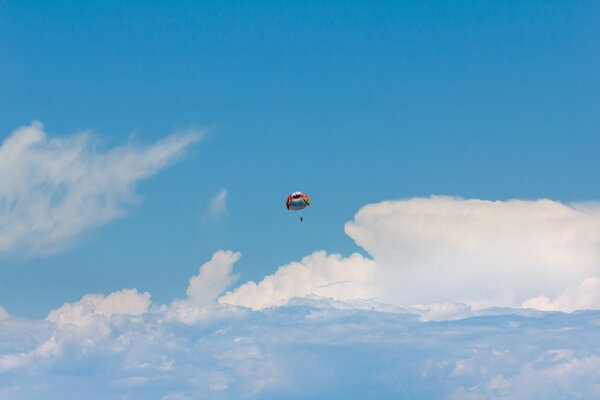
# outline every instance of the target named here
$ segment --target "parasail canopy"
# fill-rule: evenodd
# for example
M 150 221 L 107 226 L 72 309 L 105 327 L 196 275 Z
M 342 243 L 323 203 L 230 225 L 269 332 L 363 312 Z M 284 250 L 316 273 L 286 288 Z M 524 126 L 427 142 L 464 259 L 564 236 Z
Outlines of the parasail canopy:
M 286 204 L 288 210 L 292 210 L 297 211 L 301 210 L 310 205 L 310 198 L 305 193 L 301 192 L 294 192 L 287 197 Z

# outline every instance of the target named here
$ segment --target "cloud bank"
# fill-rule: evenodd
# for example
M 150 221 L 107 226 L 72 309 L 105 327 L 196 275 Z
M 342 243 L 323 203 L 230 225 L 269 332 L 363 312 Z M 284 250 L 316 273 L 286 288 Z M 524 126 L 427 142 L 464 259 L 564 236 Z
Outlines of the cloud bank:
M 345 227 L 346 233 L 371 254 L 381 271 L 380 283 L 386 300 L 408 304 L 456 300 L 475 305 L 514 305 L 530 297 L 545 294 L 556 295 L 566 287 L 598 274 L 600 265 L 600 208 L 599 204 L 567 205 L 551 200 L 523 201 L 519 200 L 501 201 L 466 200 L 447 197 L 432 197 L 378 203 L 364 206 Z
M 151 176 L 170 163 L 176 160 L 189 145 L 200 138 L 200 132 L 190 132 L 170 136 L 150 146 L 125 145 L 102 152 L 97 150 L 94 137 L 87 132 L 67 137 L 49 137 L 40 122 L 34 122 L 29 126 L 21 127 L 13 132 L 5 139 L 0 148 L 0 252 L 23 249 L 35 254 L 45 254 L 59 251 L 75 236 L 88 228 L 101 225 L 124 214 L 126 205 L 135 203 L 138 199 L 134 191 L 137 182 Z
M 164 305 L 152 304 L 150 294 L 130 287 L 108 294 L 89 294 L 49 312 L 45 320 L 30 320 L 11 315 L 0 307 L 0 399 L 161 399 L 165 400 L 263 398 L 362 398 L 529 399 L 596 398 L 600 396 L 600 349 L 597 344 L 600 323 L 600 235 L 600 207 L 596 204 L 565 205 L 551 200 L 494 202 L 433 196 L 365 205 L 345 227 L 346 233 L 369 254 L 343 255 L 318 251 L 281 267 L 257 283 L 248 281 L 231 289 L 238 277 L 233 271 L 241 253 L 219 250 L 192 277 L 184 297 Z M 196 134 L 173 136 L 144 149 L 132 145 L 95 153 L 90 134 L 50 140 L 39 123 L 13 132 L 0 149 L 0 252 L 21 249 L 42 253 L 56 251 L 83 230 L 123 215 L 125 205 L 135 201 L 134 184 L 176 159 L 187 146 L 199 138 Z M 225 204 L 225 192 L 215 199 L 215 210 Z
M 244 284 L 220 298 L 218 303 L 236 305 L 256 309 L 260 309 L 284 304 L 293 297 L 304 297 L 310 295 L 332 298 L 338 300 L 362 299 L 374 297 L 375 289 L 369 286 L 375 272 L 375 265 L 373 261 L 366 258 L 359 254 L 354 254 L 349 257 L 345 258 L 338 254 L 327 255 L 325 251 L 318 251 L 309 256 L 303 258 L 301 262 L 295 262 L 279 268 L 275 274 L 266 277 L 257 284 L 251 281 Z
M 567 205 L 552 200 L 495 202 L 434 196 L 373 204 L 363 207 L 345 227 L 346 233 L 370 254 L 371 258 L 356 254 L 346 258 L 339 255 L 316 252 L 302 260 L 282 267 L 259 282 L 247 282 L 220 298 L 219 302 L 257 309 L 284 304 L 292 298 L 313 295 L 339 300 L 362 299 L 425 310 L 431 319 L 462 315 L 463 311 L 495 307 L 530 307 L 539 309 L 571 312 L 578 309 L 600 309 L 600 206 L 595 203 Z
M 65 399 L 138 399 L 353 398 L 529 399 L 533 397 L 586 399 L 599 397 L 600 348 L 596 345 L 600 327 L 600 311 L 573 311 L 600 308 L 598 277 L 578 279 L 593 270 L 596 264 L 593 231 L 596 215 L 594 205 L 571 207 L 548 201 L 516 203 L 535 216 L 503 221 L 515 203 L 493 203 L 445 198 L 432 198 L 365 206 L 345 228 L 374 258 L 356 254 L 346 257 L 319 251 L 281 268 L 257 283 L 247 282 L 227 292 L 237 279 L 234 268 L 241 255 L 231 251 L 217 251 L 190 280 L 185 297 L 166 305 L 152 305 L 150 294 L 127 288 L 107 295 L 91 294 L 49 312 L 46 320 L 29 320 L 13 316 L 0 309 L 0 399 L 60 398 Z M 417 297 L 421 304 L 405 302 L 386 290 L 411 291 L 421 281 L 425 292 L 438 285 L 440 276 L 428 281 L 422 278 L 437 270 L 448 285 L 460 284 L 461 268 L 477 276 L 464 278 L 494 290 L 499 282 L 506 290 L 484 298 L 493 309 L 452 300 L 436 302 L 437 297 Z M 530 273 L 547 273 L 558 270 L 567 286 L 552 296 L 553 279 L 541 279 L 533 291 L 547 294 L 528 298 L 527 286 L 509 286 Z M 498 266 L 512 260 L 511 277 L 490 271 L 493 283 L 483 281 L 486 269 L 472 271 L 475 265 L 485 266 L 486 261 Z M 513 302 L 520 295 L 527 299 L 513 308 L 498 308 L 506 299 L 506 292 Z M 481 222 L 459 211 L 470 203 Z M 476 296 L 481 288 L 465 286 L 460 295 Z M 548 249 L 554 251 L 551 256 L 535 257 Z M 513 267 L 532 262 L 530 269 Z M 498 251 L 490 257 L 481 249 Z M 505 225 L 500 235 L 496 230 L 502 221 Z
M 255 310 L 217 303 L 213 294 L 198 300 L 196 291 L 215 286 L 224 289 L 229 283 L 230 269 L 240 253 L 218 252 L 190 281 L 187 298 L 166 306 L 151 306 L 149 294 L 126 289 L 106 295 L 89 295 L 50 312 L 46 320 L 28 320 L 8 315 L 0 320 L 0 399 L 112 399 L 135 398 L 139 399 L 336 398 L 356 398 L 525 399 L 534 397 L 587 399 L 599 396 L 600 350 L 596 344 L 600 328 L 600 310 L 569 314 L 528 310 L 497 309 L 476 313 L 468 312 L 458 321 L 422 322 L 411 310 L 386 311 L 357 307 L 355 303 L 312 297 L 291 299 L 284 305 Z M 202 317 L 191 319 L 180 313 L 182 304 Z

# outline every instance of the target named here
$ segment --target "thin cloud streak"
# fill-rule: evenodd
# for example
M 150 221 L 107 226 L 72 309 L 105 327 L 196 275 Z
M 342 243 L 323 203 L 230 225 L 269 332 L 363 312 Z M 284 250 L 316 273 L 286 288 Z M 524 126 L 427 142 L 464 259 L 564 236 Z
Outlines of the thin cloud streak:
M 227 189 L 222 189 L 211 201 L 210 206 L 207 212 L 208 217 L 212 219 L 218 219 L 228 214 L 226 202 L 227 194 Z

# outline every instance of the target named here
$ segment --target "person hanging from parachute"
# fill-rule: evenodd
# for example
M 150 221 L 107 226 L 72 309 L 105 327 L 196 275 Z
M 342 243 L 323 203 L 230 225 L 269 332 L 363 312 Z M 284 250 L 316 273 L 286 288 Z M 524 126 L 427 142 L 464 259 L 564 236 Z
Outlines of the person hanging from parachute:
M 286 204 L 288 210 L 297 211 L 301 211 L 300 221 L 303 221 L 302 211 L 305 207 L 310 206 L 310 199 L 305 193 L 299 192 L 294 192 L 287 197 Z

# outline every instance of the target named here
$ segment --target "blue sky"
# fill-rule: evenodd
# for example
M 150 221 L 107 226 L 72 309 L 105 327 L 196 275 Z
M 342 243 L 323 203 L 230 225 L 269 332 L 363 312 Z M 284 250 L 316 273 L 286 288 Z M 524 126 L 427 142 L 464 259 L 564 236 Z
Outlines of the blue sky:
M 145 144 L 179 130 L 194 128 L 209 131 L 204 140 L 189 150 L 186 159 L 138 187 L 144 199 L 127 217 L 84 235 L 75 246 L 59 256 L 35 260 L 15 254 L 3 258 L 1 303 L 13 311 L 41 317 L 48 304 L 57 305 L 86 293 L 139 284 L 166 302 L 204 258 L 220 247 L 244 251 L 239 267 L 244 278 L 257 279 L 279 266 L 318 248 L 348 253 L 357 249 L 340 228 L 363 204 L 389 199 L 442 194 L 489 199 L 550 198 L 565 201 L 598 199 L 597 126 L 598 55 L 595 49 L 597 5 L 592 2 L 577 3 L 517 2 L 473 5 L 461 3 L 382 4 L 260 3 L 255 2 L 167 5 L 148 2 L 124 5 L 119 2 L 2 3 L 0 82 L 1 134 L 5 137 L 18 127 L 39 119 L 53 136 L 91 130 L 99 136 L 99 146 L 110 148 L 131 138 Z M 298 189 L 310 193 L 314 204 L 303 227 L 294 226 L 280 206 L 287 193 Z M 229 220 L 209 227 L 194 218 L 223 187 L 228 191 Z M 306 229 L 293 240 L 282 234 L 290 229 Z M 42 279 L 30 281 L 32 271 Z
M 420 316 L 422 322 L 484 317 L 479 310 L 495 307 L 517 310 L 536 308 L 558 330 L 579 316 L 554 319 L 552 312 L 600 309 L 598 210 L 600 167 L 596 150 L 600 144 L 597 88 L 600 84 L 598 45 L 600 6 L 594 2 L 333 2 L 85 2 L 0 2 L 0 173 L 0 304 L 7 331 L 22 323 L 37 338 L 23 345 L 5 336 L 4 356 L 33 351 L 47 343 L 53 329 L 68 338 L 56 345 L 79 349 L 86 332 L 74 334 L 48 314 L 66 304 L 77 305 L 84 296 L 115 293 L 115 304 L 141 304 L 127 315 L 140 316 L 148 326 L 163 317 L 192 327 L 169 327 L 180 340 L 198 340 L 206 333 L 195 318 L 182 317 L 177 301 L 187 304 L 185 316 L 228 304 L 250 312 L 239 329 L 250 329 L 273 308 L 284 325 L 291 298 L 328 298 L 350 313 L 368 313 L 386 329 L 387 312 Z M 229 383 L 222 396 L 278 394 L 286 379 L 255 392 L 242 384 L 249 377 L 220 371 Z M 298 189 L 312 197 L 302 223 L 285 208 L 285 197 Z M 218 250 L 240 251 L 241 258 L 221 264 L 221 273 L 198 272 Z M 94 304 L 82 314 L 64 313 L 79 328 L 79 318 L 108 318 L 108 330 L 115 329 L 114 314 Z M 198 303 L 189 280 L 196 275 L 201 288 L 216 287 L 208 305 Z M 449 397 L 465 384 L 474 396 L 481 391 L 472 380 L 434 389 Z M 596 360 L 598 349 L 585 348 L 559 360 Z M 181 381 L 164 398 L 195 397 Z M 509 380 L 535 359 L 522 356 L 516 371 L 496 370 Z M 330 347 L 329 362 L 343 364 L 344 360 Z M 558 345 L 553 343 L 535 354 L 552 354 Z M 597 333 L 597 324 L 584 327 L 584 336 Z M 493 319 L 475 323 L 498 327 L 503 323 Z M 113 331 L 99 341 L 113 347 Z M 228 325 L 227 318 L 211 325 L 217 331 Z M 62 368 L 53 361 L 46 371 L 51 375 Z M 467 332 L 470 323 L 451 322 Z M 94 359 L 74 357 L 92 367 Z M 136 289 L 135 295 L 122 295 L 125 288 Z M 273 352 L 284 359 L 298 354 Z M 135 336 L 138 327 L 125 330 Z

